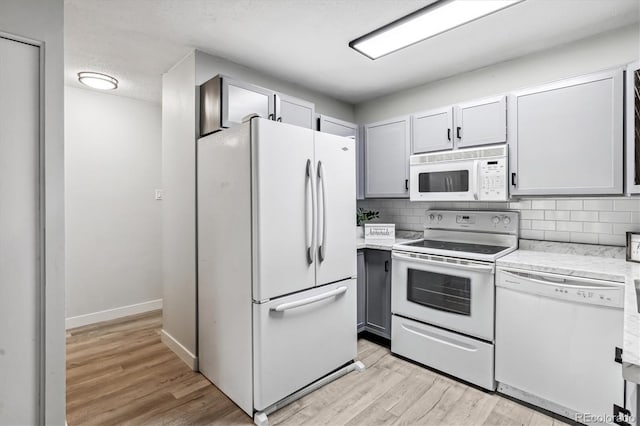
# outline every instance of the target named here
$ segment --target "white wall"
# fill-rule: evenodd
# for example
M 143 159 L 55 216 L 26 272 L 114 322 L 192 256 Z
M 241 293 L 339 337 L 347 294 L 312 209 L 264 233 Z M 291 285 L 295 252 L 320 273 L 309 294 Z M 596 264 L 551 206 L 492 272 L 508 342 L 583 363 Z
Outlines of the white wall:
M 183 60 L 163 76 L 162 103 L 162 183 L 165 194 L 162 216 L 162 273 L 163 295 L 163 333 L 176 343 L 172 348 L 183 346 L 186 350 L 181 355 L 182 359 L 189 358 L 193 367 L 197 350 L 196 315 L 196 237 L 195 208 L 196 198 L 195 189 L 196 173 L 195 169 L 196 159 L 196 112 L 195 55 L 191 54 Z
M 44 414 L 43 423 L 50 425 L 61 425 L 65 423 L 65 341 L 64 318 L 65 247 L 64 232 L 64 167 L 63 98 L 63 25 L 64 17 L 62 0 L 3 0 L 0 4 L 0 32 L 27 38 L 34 41 L 43 43 L 44 62 L 43 107 L 42 139 L 44 143 L 45 225 L 45 258 L 46 264 L 43 308 L 44 312 L 44 350 L 42 363 L 44 367 L 43 388 L 45 393 L 41 397 Z
M 495 95 L 515 89 L 605 69 L 628 63 L 638 59 L 640 47 L 640 31 L 637 24 L 545 51 L 490 66 L 392 94 L 356 105 L 355 112 L 357 122 L 363 124 L 452 104 L 458 102 Z
M 154 190 L 161 187 L 161 105 L 91 90 L 80 89 L 66 86 L 65 93 L 66 230 L 67 252 L 66 315 L 69 323 L 72 327 L 105 319 L 104 315 L 91 315 L 102 311 L 113 310 L 112 316 L 131 314 L 132 310 L 117 310 L 123 307 L 161 299 L 161 201 L 154 200 Z M 146 306 L 156 307 L 157 303 Z

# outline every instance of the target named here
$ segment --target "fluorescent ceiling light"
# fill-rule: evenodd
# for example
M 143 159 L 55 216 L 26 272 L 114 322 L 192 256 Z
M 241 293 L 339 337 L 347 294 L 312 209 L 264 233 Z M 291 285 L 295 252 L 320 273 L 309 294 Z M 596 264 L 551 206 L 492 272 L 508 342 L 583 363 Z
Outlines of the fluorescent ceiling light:
M 118 88 L 118 80 L 113 77 L 104 74 L 93 72 L 78 72 L 78 78 L 79 82 L 85 85 L 96 89 L 103 90 L 112 90 Z
M 521 2 L 525 0 L 440 0 L 428 6 L 350 42 L 349 46 L 371 59 L 376 59 L 434 36 Z

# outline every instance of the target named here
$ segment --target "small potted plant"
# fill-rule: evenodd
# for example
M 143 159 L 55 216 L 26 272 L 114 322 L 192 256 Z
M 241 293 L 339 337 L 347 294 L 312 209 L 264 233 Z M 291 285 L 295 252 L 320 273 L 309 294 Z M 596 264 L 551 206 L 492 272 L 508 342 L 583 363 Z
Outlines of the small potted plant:
M 362 208 L 357 208 L 356 219 L 357 224 L 356 235 L 359 238 L 364 238 L 364 223 L 370 221 L 379 217 L 379 212 L 370 210 L 366 210 Z

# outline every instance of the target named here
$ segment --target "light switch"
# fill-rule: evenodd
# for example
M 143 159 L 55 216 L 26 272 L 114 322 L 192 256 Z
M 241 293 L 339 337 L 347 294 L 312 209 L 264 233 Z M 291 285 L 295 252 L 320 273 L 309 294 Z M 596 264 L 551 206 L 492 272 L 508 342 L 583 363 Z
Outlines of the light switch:
M 163 200 L 163 190 L 161 189 L 155 189 L 155 200 Z

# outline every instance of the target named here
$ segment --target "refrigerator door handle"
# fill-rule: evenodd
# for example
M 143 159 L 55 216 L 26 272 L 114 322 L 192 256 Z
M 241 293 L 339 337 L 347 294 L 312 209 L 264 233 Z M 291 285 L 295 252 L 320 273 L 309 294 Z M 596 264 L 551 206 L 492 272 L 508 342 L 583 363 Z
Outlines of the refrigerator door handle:
M 322 161 L 319 161 L 317 166 L 318 170 L 317 169 L 318 182 L 321 189 L 322 201 L 322 238 L 318 240 L 319 248 L 318 247 L 319 262 L 323 262 L 326 256 L 326 217 L 327 219 L 326 210 L 326 200 L 325 189 L 324 172 L 323 168 Z M 318 196 L 318 207 L 320 207 L 320 200 Z M 318 213 L 318 218 L 320 215 L 320 210 Z
M 314 303 L 336 296 L 340 295 L 346 292 L 348 288 L 347 286 L 343 286 L 318 295 L 295 301 L 281 304 L 269 310 L 277 312 L 282 312 L 287 310 L 296 308 Z
M 307 243 L 306 252 L 307 261 L 310 266 L 314 260 L 315 232 L 315 223 L 316 199 L 313 181 L 312 163 L 310 159 L 307 159 L 306 166 L 306 183 L 305 187 L 307 192 L 307 197 L 305 197 L 305 206 L 307 206 L 309 195 L 311 199 L 311 211 L 307 210 L 307 227 L 305 235 Z

